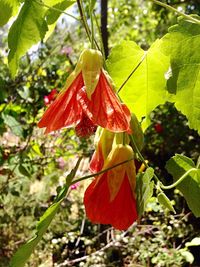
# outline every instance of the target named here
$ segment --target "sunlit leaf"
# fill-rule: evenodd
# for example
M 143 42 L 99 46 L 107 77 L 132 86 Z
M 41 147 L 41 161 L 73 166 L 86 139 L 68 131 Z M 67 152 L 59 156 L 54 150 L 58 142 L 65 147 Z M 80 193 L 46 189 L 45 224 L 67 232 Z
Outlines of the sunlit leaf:
M 50 25 L 54 24 L 58 19 L 59 17 L 62 13 L 62 12 L 57 11 L 53 9 L 49 9 L 47 12 L 46 16 L 47 22 Z M 69 7 L 74 3 L 76 2 L 74 1 L 69 1 L 63 0 L 65 1 L 60 1 L 55 5 L 53 5 L 53 7 L 62 11 L 66 10 Z
M 108 70 L 110 74 L 113 79 L 118 90 L 123 83 L 128 77 L 134 69 L 136 69 L 132 76 L 131 76 L 127 82 L 120 91 L 120 95 L 123 101 L 127 104 L 131 111 L 135 113 L 140 121 L 142 117 L 146 117 L 147 119 L 151 111 L 160 104 L 165 103 L 168 98 L 168 94 L 166 88 L 166 83 L 165 74 L 169 67 L 169 58 L 161 52 L 160 47 L 161 42 L 158 39 L 150 48 L 146 53 L 139 47 L 133 42 L 125 41 L 118 45 L 113 48 L 107 62 Z M 136 70 L 137 65 L 138 67 Z
M 1 27 L 8 22 L 10 18 L 16 14 L 19 7 L 19 1 L 17 0 L 1 0 L 0 3 L 0 27 Z
M 64 0 L 66 1 L 60 0 L 43 0 L 43 2 L 46 6 L 47 5 L 51 7 L 56 5 L 62 2 L 66 2 L 70 4 L 71 5 L 77 1 L 71 0 Z
M 200 198 L 200 169 L 195 169 L 195 165 L 193 161 L 189 158 L 185 156 L 177 154 L 173 157 L 167 162 L 166 167 L 169 173 L 172 174 L 174 181 L 176 181 L 189 170 L 193 169 L 180 184 L 177 185 L 177 187 L 181 192 L 186 200 L 189 207 L 192 211 L 196 217 L 200 217 L 200 204 L 199 206 Z
M 171 56 L 171 74 L 167 84 L 169 92 L 174 94 L 175 105 L 177 109 L 181 111 L 187 118 L 189 122 L 189 126 L 194 129 L 198 130 L 200 134 L 200 67 L 199 69 L 200 61 L 200 55 L 199 51 L 200 45 L 200 26 L 190 21 L 186 21 L 182 18 L 179 19 L 179 24 L 174 26 L 169 29 L 169 33 L 162 38 L 162 47 L 166 54 Z
M 8 43 L 10 51 L 8 57 L 9 66 L 12 76 L 16 74 L 18 67 L 18 62 L 21 57 L 26 53 L 28 49 L 32 47 L 32 45 L 37 44 L 40 40 L 44 38 L 46 31 L 48 30 L 46 22 L 44 19 L 44 15 L 46 11 L 46 9 L 35 1 L 30 1 L 26 0 L 16 20 L 10 29 L 8 37 Z

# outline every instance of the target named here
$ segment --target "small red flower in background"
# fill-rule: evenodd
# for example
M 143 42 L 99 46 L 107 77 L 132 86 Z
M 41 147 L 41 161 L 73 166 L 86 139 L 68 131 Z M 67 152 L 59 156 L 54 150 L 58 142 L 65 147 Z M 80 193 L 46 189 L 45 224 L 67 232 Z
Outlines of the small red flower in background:
M 56 89 L 53 89 L 50 93 L 49 95 L 45 96 L 44 97 L 44 102 L 46 106 L 50 105 L 55 99 L 58 93 Z
M 88 187 L 85 192 L 84 199 L 84 203 L 86 211 L 87 216 L 93 223 L 110 224 L 115 228 L 120 230 L 124 230 L 133 224 L 133 222 L 137 220 L 136 195 L 135 197 L 136 175 L 134 161 L 130 161 L 126 163 L 107 171 L 104 173 L 96 177 L 93 181 Z M 116 145 L 112 150 L 109 155 L 104 164 L 103 169 L 106 169 L 126 160 L 133 159 L 134 153 L 131 147 L 127 145 Z
M 155 131 L 158 133 L 162 133 L 163 132 L 163 128 L 161 124 L 160 123 L 156 123 L 154 126 Z
M 130 125 L 131 115 L 129 109 L 123 104 L 119 100 L 114 91 L 111 79 L 102 67 L 103 65 L 102 55 L 98 50 L 88 49 L 83 51 L 74 72 L 68 77 L 65 88 L 60 93 L 55 100 L 46 111 L 38 124 L 39 127 L 46 127 L 45 134 L 65 127 L 71 127 L 81 123 L 87 116 L 94 125 L 98 125 L 111 131 L 118 132 L 131 132 Z

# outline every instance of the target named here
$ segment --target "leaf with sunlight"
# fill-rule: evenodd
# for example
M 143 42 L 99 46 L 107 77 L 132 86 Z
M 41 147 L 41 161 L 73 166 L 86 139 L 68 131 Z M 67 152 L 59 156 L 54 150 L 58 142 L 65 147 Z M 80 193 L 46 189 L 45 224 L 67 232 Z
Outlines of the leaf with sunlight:
M 25 1 L 24 5 L 23 5 L 17 18 L 10 29 L 8 37 L 8 43 L 10 51 L 8 57 L 9 66 L 12 76 L 15 76 L 18 68 L 18 60 L 26 53 L 28 49 L 32 47 L 32 45 L 37 44 L 40 40 L 44 38 L 45 34 L 48 29 L 47 25 L 44 19 L 44 15 L 47 10 L 39 4 L 33 1 Z
M 200 46 L 200 25 L 187 21 L 182 18 L 179 18 L 179 24 L 176 25 L 169 28 L 169 33 L 165 35 L 162 39 L 162 47 L 164 52 L 165 50 L 166 55 L 170 55 L 171 65 L 171 76 L 168 81 L 167 84 L 169 92 L 174 94 L 175 98 L 175 104 L 176 108 L 182 112 L 187 118 L 189 122 L 190 127 L 196 130 L 200 133 L 200 54 L 199 50 Z M 193 16 L 198 18 L 198 16 Z
M 7 23 L 12 16 L 16 15 L 17 12 L 20 4 L 19 0 L 1 0 L 0 3 L 0 27 L 1 27 Z
M 130 41 L 125 41 L 113 48 L 107 62 L 108 70 L 115 83 L 118 90 L 134 69 L 135 71 L 120 91 L 120 96 L 130 109 L 131 111 L 135 113 L 139 120 L 146 116 L 147 122 L 142 126 L 146 127 L 148 124 L 148 119 L 150 112 L 154 110 L 159 104 L 165 103 L 168 98 L 168 93 L 166 89 L 166 83 L 165 74 L 169 67 L 169 58 L 161 52 L 160 47 L 161 41 L 157 40 L 146 53 L 135 43 Z
M 200 217 L 200 207 L 199 203 L 200 189 L 200 169 L 196 168 L 194 163 L 191 159 L 187 157 L 182 155 L 177 154 L 169 160 L 168 161 L 166 165 L 166 167 L 169 173 L 173 176 L 174 182 L 176 181 L 187 172 L 187 171 L 192 170 L 181 183 L 177 185 L 177 187 L 183 195 L 186 200 L 189 207 L 192 211 L 196 217 Z

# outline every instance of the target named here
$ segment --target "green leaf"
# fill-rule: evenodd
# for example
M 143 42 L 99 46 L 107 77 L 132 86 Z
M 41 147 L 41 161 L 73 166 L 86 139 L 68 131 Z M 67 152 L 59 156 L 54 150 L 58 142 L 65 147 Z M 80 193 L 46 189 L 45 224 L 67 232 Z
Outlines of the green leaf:
M 11 267 L 23 267 L 29 258 L 34 249 L 41 239 L 43 235 L 46 231 L 49 225 L 55 216 L 58 209 L 62 200 L 58 201 L 60 202 L 55 203 L 49 207 L 41 218 L 37 225 L 36 229 L 37 231 L 34 237 L 27 242 L 26 244 L 22 245 L 18 251 L 16 252 L 11 261 L 10 266 Z
M 170 199 L 163 193 L 165 192 L 162 192 L 158 194 L 157 198 L 159 203 L 165 208 L 166 208 L 174 213 L 176 213 L 172 205 Z
M 13 133 L 18 136 L 23 138 L 23 129 L 21 125 L 14 117 L 7 114 L 2 113 L 1 116 L 4 121 L 5 124 L 11 129 L 12 133 Z
M 137 202 L 137 210 L 139 217 L 141 217 L 145 210 L 146 205 L 153 194 L 154 182 L 152 181 L 151 180 L 154 174 L 154 172 L 153 168 L 148 167 L 144 173 L 138 173 L 137 176 L 137 184 L 136 188 Z
M 113 79 L 118 90 L 120 87 L 134 69 L 136 69 L 133 74 L 128 81 L 120 91 L 120 96 L 130 109 L 131 111 L 135 113 L 139 121 L 144 117 L 148 118 L 151 111 L 160 104 L 164 103 L 167 99 L 168 95 L 166 88 L 166 83 L 165 74 L 169 67 L 169 58 L 161 52 L 160 46 L 162 41 L 157 40 L 150 48 L 146 53 L 146 57 L 144 51 L 133 42 L 129 41 L 125 41 L 118 45 L 113 48 L 107 62 L 108 70 L 110 74 Z M 138 67 L 136 70 L 137 65 Z
M 30 177 L 30 173 L 28 169 L 28 166 L 25 164 L 20 164 L 18 168 L 18 169 L 21 175 L 22 174 L 23 176 Z
M 185 156 L 177 154 L 169 160 L 166 165 L 166 167 L 168 171 L 173 177 L 174 181 L 176 181 L 187 172 L 187 171 L 192 170 L 181 183 L 177 185 L 177 187 L 183 195 L 186 200 L 189 207 L 192 211 L 196 217 L 200 217 L 200 204 L 199 206 L 200 198 L 200 169 L 195 169 L 195 165 L 193 161 L 189 158 Z
M 183 249 L 180 249 L 181 256 L 182 255 L 185 259 L 187 263 L 188 261 L 191 265 L 194 261 L 194 257 L 192 253 Z
M 57 21 L 59 17 L 62 13 L 58 11 L 51 9 L 49 9 L 46 14 L 46 17 L 48 25 L 52 25 L 53 24 Z M 63 0 L 65 1 L 60 1 L 55 5 L 53 5 L 53 7 L 62 11 L 66 10 L 69 7 L 74 3 L 76 2 L 74 1 L 69 1 Z
M 169 33 L 165 35 L 162 39 L 162 48 L 165 53 L 170 56 L 171 64 L 171 74 L 168 80 L 167 85 L 169 92 L 174 93 L 174 99 L 176 108 L 182 112 L 187 118 L 189 122 L 190 127 L 196 130 L 200 133 L 200 67 L 200 55 L 199 51 L 200 43 L 200 26 L 187 20 L 186 22 L 183 18 L 179 18 L 179 24 L 174 26 L 169 29 Z
M 200 246 L 200 237 L 197 237 L 193 238 L 190 242 L 186 242 L 185 246 L 187 247 L 192 246 Z
M 0 27 L 1 27 L 9 21 L 9 19 L 17 13 L 19 6 L 19 1 L 17 0 L 1 0 L 0 3 Z
M 21 57 L 26 53 L 28 49 L 32 47 L 32 45 L 37 44 L 40 40 L 44 38 L 45 34 L 48 29 L 46 22 L 44 19 L 44 14 L 45 16 L 46 9 L 39 4 L 33 1 L 26 0 L 16 20 L 11 27 L 9 32 L 8 39 L 8 43 L 10 51 L 9 50 L 8 61 L 10 70 L 12 76 L 15 76 L 18 68 L 18 62 Z
M 62 2 L 66 2 L 70 4 L 68 5 L 71 5 L 77 1 L 71 0 L 64 0 L 66 1 L 60 0 L 43 0 L 43 2 L 44 4 L 49 6 L 52 7 Z

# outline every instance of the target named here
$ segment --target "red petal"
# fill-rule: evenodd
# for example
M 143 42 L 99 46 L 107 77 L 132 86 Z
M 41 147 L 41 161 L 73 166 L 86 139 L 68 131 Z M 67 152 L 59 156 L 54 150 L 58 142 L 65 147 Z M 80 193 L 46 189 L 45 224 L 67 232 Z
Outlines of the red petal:
M 78 99 L 84 111 L 87 115 L 93 122 L 93 123 L 98 125 L 111 131 L 118 132 L 122 132 L 124 131 L 131 132 L 130 125 L 131 115 L 129 110 L 124 104 L 120 103 L 111 86 L 107 80 L 103 72 L 102 71 L 100 75 L 99 82 L 95 90 L 91 97 L 91 100 L 88 99 L 86 91 L 84 86 L 78 93 L 79 94 Z
M 91 159 L 89 167 L 90 171 L 94 173 L 98 172 L 102 170 L 104 164 L 104 160 L 101 147 L 99 144 L 98 147 L 97 151 L 94 152 Z
M 45 133 L 47 133 L 60 129 L 64 127 L 69 127 L 79 122 L 82 117 L 82 109 L 77 100 L 77 92 L 80 90 L 83 85 L 83 81 L 82 74 L 80 73 L 73 82 L 67 90 L 63 92 L 61 92 L 55 100 L 49 107 L 45 112 L 43 116 L 39 122 L 38 124 L 39 128 L 46 127 L 46 129 Z
M 107 173 L 104 173 L 99 181 L 97 183 L 97 178 L 92 182 L 86 190 L 84 198 L 84 202 L 87 216 L 93 223 L 110 224 L 115 228 L 121 230 L 125 230 L 137 219 L 136 202 L 135 198 L 133 196 L 127 175 L 125 176 L 119 191 L 114 199 L 111 203 L 107 179 Z

